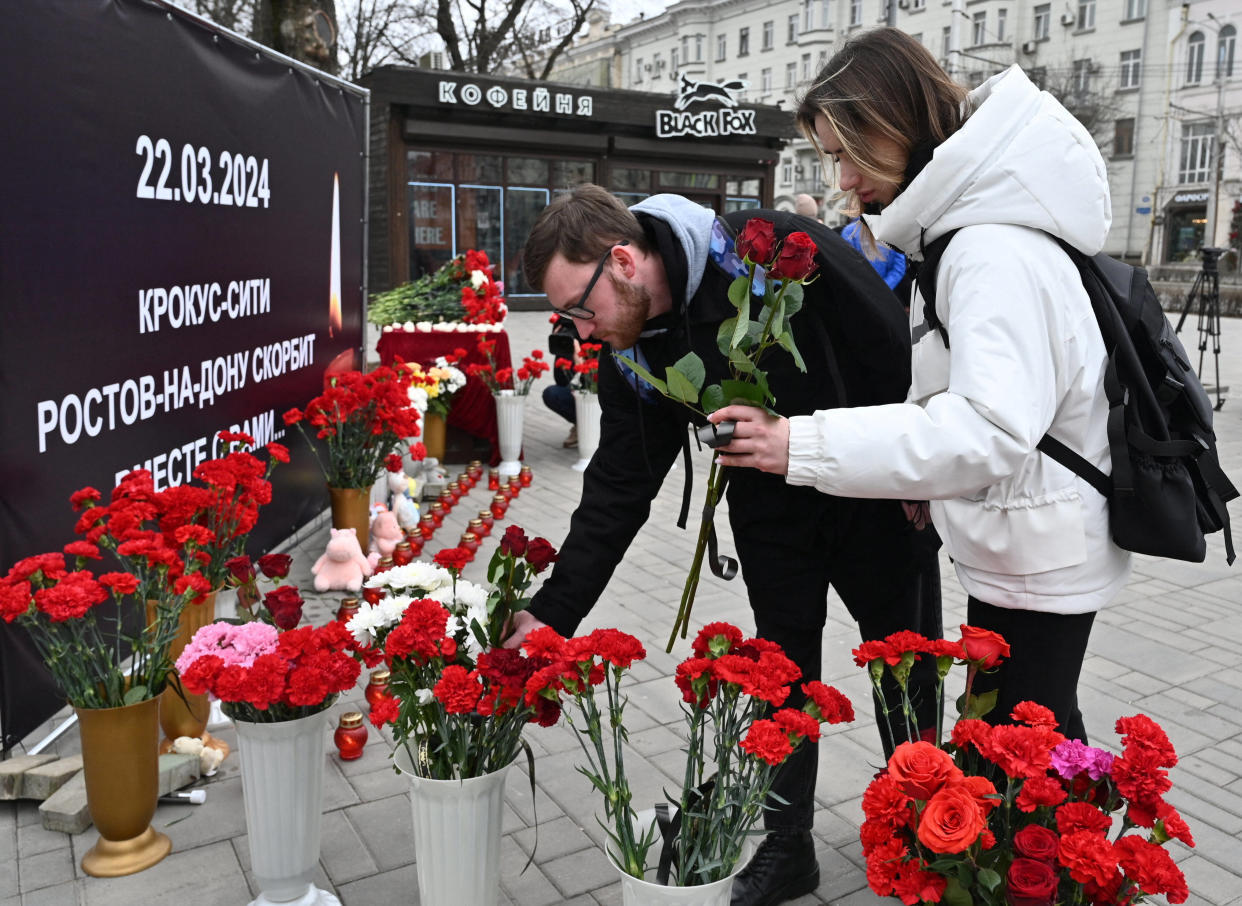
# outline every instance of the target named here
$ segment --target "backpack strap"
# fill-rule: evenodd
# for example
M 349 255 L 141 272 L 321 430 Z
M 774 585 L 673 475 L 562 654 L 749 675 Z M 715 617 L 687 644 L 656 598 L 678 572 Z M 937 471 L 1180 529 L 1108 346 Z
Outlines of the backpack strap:
M 1232 565 L 1235 559 L 1235 552 L 1232 540 L 1229 516 L 1225 502 L 1238 497 L 1238 492 L 1221 468 L 1215 450 L 1209 449 L 1194 460 L 1194 466 L 1203 482 L 1207 492 L 1208 504 L 1212 511 L 1212 516 L 1221 527 L 1225 543 L 1227 564 Z
M 920 233 L 920 250 L 922 261 L 917 270 L 915 279 L 924 304 L 924 318 L 929 327 L 939 333 L 946 349 L 951 347 L 946 327 L 939 318 L 936 312 L 936 281 L 939 262 L 947 246 L 959 230 L 952 230 L 944 234 L 929 244 L 925 243 L 925 228 Z

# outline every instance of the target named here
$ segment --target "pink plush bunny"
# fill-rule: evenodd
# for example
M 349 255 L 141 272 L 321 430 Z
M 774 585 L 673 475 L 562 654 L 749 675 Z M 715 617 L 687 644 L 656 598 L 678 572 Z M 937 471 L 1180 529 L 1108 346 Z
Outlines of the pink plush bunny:
M 346 590 L 359 593 L 364 578 L 370 576 L 374 569 L 363 554 L 355 530 L 347 529 L 330 529 L 330 537 L 325 552 L 312 566 L 315 591 Z
M 370 529 L 371 541 L 371 549 L 382 557 L 391 556 L 397 543 L 404 539 L 404 534 L 394 513 L 385 508 L 380 504 L 376 504 L 376 514 L 371 523 Z

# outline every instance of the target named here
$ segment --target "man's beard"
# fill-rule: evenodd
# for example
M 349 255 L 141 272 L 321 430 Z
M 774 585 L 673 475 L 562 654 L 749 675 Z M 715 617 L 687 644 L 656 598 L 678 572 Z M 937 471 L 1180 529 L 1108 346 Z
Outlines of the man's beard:
M 644 286 L 620 281 L 610 272 L 607 276 L 616 292 L 615 318 L 614 323 L 605 338 L 614 349 L 628 349 L 636 344 L 648 318 L 652 300 L 650 291 Z

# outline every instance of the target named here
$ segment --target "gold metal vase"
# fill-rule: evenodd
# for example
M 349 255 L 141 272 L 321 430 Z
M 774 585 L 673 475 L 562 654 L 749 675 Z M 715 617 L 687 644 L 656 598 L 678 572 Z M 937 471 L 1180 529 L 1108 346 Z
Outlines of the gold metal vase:
M 446 421 L 444 416 L 428 411 L 423 417 L 423 433 L 421 439 L 427 452 L 427 457 L 433 457 L 443 463 L 445 458 L 446 444 Z
M 171 751 L 175 739 L 182 736 L 200 739 L 204 745 L 219 750 L 225 757 L 230 751 L 227 743 L 212 736 L 205 730 L 210 713 L 210 703 L 207 695 L 192 695 L 177 688 L 177 681 L 173 678 L 159 697 L 160 705 L 159 723 L 164 735 L 159 746 L 160 755 Z M 217 591 L 212 591 L 198 604 L 186 604 L 181 611 L 177 633 L 169 647 L 169 659 L 174 663 L 197 631 L 214 620 Z M 147 605 L 148 623 L 156 620 L 156 604 L 150 600 Z
M 171 839 L 149 826 L 158 801 L 158 778 L 159 698 L 152 698 L 132 705 L 105 709 L 74 709 L 78 719 L 89 813 L 101 837 L 82 858 L 81 867 L 86 874 L 97 877 L 114 877 L 132 874 L 156 864 L 171 851 Z
M 364 553 L 369 549 L 370 488 L 337 488 L 329 486 L 331 509 L 332 527 L 338 529 L 354 528 L 360 545 Z

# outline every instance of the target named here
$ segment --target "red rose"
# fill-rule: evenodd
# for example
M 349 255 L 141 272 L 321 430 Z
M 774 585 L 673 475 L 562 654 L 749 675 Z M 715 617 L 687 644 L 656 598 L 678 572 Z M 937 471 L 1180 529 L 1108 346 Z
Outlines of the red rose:
M 978 840 L 987 825 L 984 813 L 972 793 L 965 786 L 947 786 L 940 790 L 929 799 L 921 815 L 917 831 L 918 840 L 935 853 L 950 854 L 963 852 Z
M 433 560 L 437 566 L 459 573 L 471 560 L 473 555 L 469 550 L 463 547 L 456 547 L 443 549 L 434 556 Z
M 1013 842 L 1015 851 L 1019 856 L 1040 861 L 1051 862 L 1055 861 L 1058 849 L 1059 835 L 1047 828 L 1037 825 L 1031 825 L 1021 829 L 1014 835 Z
M 962 773 L 947 753 L 932 744 L 920 741 L 912 743 L 906 742 L 898 746 L 890 758 L 888 766 L 889 774 L 905 793 L 915 799 L 927 801 L 946 784 L 961 777 Z
M 224 565 L 232 577 L 240 584 L 246 584 L 255 578 L 255 572 L 249 556 L 241 555 L 227 560 Z
M 548 566 L 558 560 L 557 550 L 545 539 L 541 537 L 530 542 L 526 552 L 526 559 L 536 574 L 543 571 Z
M 524 531 L 518 526 L 513 525 L 508 527 L 499 544 L 499 549 L 502 554 L 521 557 L 525 554 L 529 543 Z
M 258 569 L 269 579 L 282 579 L 288 576 L 292 560 L 291 555 L 279 553 L 270 553 L 261 556 L 257 562 Z
M 297 626 L 302 616 L 303 600 L 295 586 L 282 586 L 264 594 L 263 603 L 271 615 L 273 622 L 279 629 L 290 630 Z
M 1059 879 L 1056 871 L 1047 862 L 1021 857 L 1015 859 L 1009 869 L 1007 876 L 1007 901 L 1010 906 L 1050 906 L 1054 903 Z
M 775 256 L 777 243 L 775 235 L 774 224 L 770 221 L 759 218 L 751 218 L 745 225 L 736 240 L 736 251 L 739 256 L 752 263 L 767 267 Z
M 976 627 L 961 624 L 962 636 L 961 643 L 966 655 L 966 659 L 982 669 L 991 669 L 1004 657 L 1009 657 L 1010 647 L 1003 637 L 996 633 Z
M 801 281 L 807 279 L 816 269 L 815 255 L 818 249 L 810 236 L 803 232 L 795 232 L 787 236 L 782 244 L 778 258 L 769 270 L 769 276 L 779 279 Z

